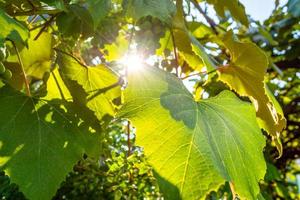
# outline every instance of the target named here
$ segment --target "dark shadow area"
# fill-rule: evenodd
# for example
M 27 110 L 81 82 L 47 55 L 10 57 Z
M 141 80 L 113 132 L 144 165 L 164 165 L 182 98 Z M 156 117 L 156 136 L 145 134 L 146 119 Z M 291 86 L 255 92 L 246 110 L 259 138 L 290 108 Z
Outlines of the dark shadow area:
M 164 195 L 164 199 L 175 200 L 180 200 L 182 199 L 180 193 L 179 189 L 174 185 L 162 177 L 154 170 L 153 172 L 159 184 L 159 187 L 161 191 Z
M 26 97 L 10 88 L 5 87 L 0 90 L 0 101 L 1 105 L 0 110 L 0 140 L 1 146 L 0 150 L 1 162 L 0 170 L 4 170 L 8 171 L 12 182 L 18 183 L 21 187 L 21 190 L 27 194 L 29 198 L 35 198 L 44 199 L 48 196 L 54 195 L 57 188 L 66 175 L 72 168 L 75 163 L 81 158 L 85 152 L 93 156 L 100 152 L 100 141 L 99 134 L 90 134 L 90 125 L 84 122 L 74 113 L 69 110 L 70 103 L 57 100 L 47 102 Z
M 193 100 L 193 97 L 185 87 L 182 82 L 179 81 L 174 75 L 166 74 L 168 73 L 163 73 L 165 77 L 165 79 L 168 84 L 168 90 L 160 95 L 160 102 L 163 107 L 168 110 L 169 110 L 171 116 L 177 121 L 183 121 L 183 122 L 188 128 L 193 129 L 195 128 L 197 111 L 196 112 L 197 107 L 197 103 Z

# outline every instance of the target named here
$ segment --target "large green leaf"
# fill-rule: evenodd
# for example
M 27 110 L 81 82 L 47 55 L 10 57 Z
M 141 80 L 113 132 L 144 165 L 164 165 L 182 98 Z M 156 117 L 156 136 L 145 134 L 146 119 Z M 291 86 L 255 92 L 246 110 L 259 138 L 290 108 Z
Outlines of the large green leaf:
M 137 144 L 143 147 L 150 163 L 159 176 L 159 183 L 168 199 L 197 199 L 204 198 L 209 191 L 216 189 L 226 181 L 230 181 L 242 199 L 255 199 L 259 193 L 258 181 L 264 177 L 266 166 L 262 152 L 265 144 L 265 140 L 257 124 L 254 107 L 249 104 L 238 99 L 233 93 L 226 91 L 214 98 L 202 100 L 198 103 L 194 101 L 193 97 L 184 86 L 181 81 L 172 75 L 156 68 L 145 67 L 145 69 L 129 75 L 128 82 L 128 88 L 125 89 L 124 98 L 125 103 L 118 116 L 128 118 L 137 129 Z
M 240 95 L 249 97 L 255 106 L 257 113 L 257 118 L 260 126 L 277 140 L 281 131 L 283 130 L 286 124 L 286 121 L 280 108 L 276 102 L 276 99 L 271 96 L 266 90 L 264 81 L 264 77 L 268 66 L 268 59 L 264 53 L 253 43 L 243 43 L 234 38 L 233 33 L 229 32 L 223 40 L 225 45 L 230 52 L 231 58 L 229 65 L 219 70 L 220 80 L 227 84 L 231 88 L 236 91 Z M 278 142 L 277 146 L 281 155 L 281 147 Z
M 13 41 L 18 44 L 23 45 L 25 44 L 29 35 L 29 32 L 27 28 L 17 21 L 9 16 L 2 10 L 0 8 L 0 22 L 1 26 L 0 33 L 0 42 L 5 39 L 9 39 Z
M 127 0 L 126 5 L 126 15 L 133 18 L 137 20 L 143 17 L 150 16 L 155 17 L 159 19 L 163 22 L 170 24 L 171 23 L 173 14 L 175 14 L 176 10 L 176 8 L 174 4 L 171 0 Z
M 208 3 L 213 4 L 216 11 L 221 17 L 225 17 L 225 11 L 228 10 L 229 10 L 233 18 L 234 18 L 239 21 L 246 26 L 248 26 L 249 22 L 245 11 L 245 7 L 238 1 L 240 0 L 206 0 Z
M 74 99 L 87 106 L 90 110 L 94 111 L 96 116 L 100 120 L 106 115 L 114 116 L 116 109 L 116 105 L 112 102 L 120 97 L 121 93 L 121 87 L 117 76 L 114 72 L 109 69 L 104 65 L 92 66 L 91 67 L 85 66 L 79 63 L 74 59 L 69 56 L 59 53 L 59 62 L 60 69 L 64 77 L 72 81 L 75 81 L 77 84 L 72 83 L 68 85 L 71 93 Z M 85 90 L 82 92 L 81 90 Z
M 5 171 L 10 177 L 13 182 L 19 185 L 22 192 L 31 200 L 46 200 L 52 198 L 60 184 L 65 178 L 68 172 L 72 170 L 73 165 L 86 153 L 92 156 L 97 156 L 100 151 L 100 139 L 96 134 L 89 131 L 89 126 L 76 117 L 71 113 L 67 104 L 63 104 L 59 101 L 49 101 L 33 99 L 13 90 L 10 88 L 5 87 L 0 90 L 0 114 L 0 169 Z

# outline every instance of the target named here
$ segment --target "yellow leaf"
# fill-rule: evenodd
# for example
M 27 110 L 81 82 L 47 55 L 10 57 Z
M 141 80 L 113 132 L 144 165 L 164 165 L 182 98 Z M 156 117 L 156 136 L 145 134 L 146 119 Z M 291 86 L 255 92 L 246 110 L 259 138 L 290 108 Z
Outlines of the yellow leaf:
M 268 57 L 254 44 L 249 42 L 245 43 L 241 42 L 234 38 L 233 33 L 229 32 L 225 36 L 223 41 L 225 46 L 229 50 L 231 57 L 230 63 L 225 67 L 221 68 L 219 71 L 219 79 L 240 95 L 249 97 L 256 109 L 257 113 L 257 120 L 260 127 L 269 133 L 275 141 L 280 154 L 281 154 L 281 143 L 278 141 L 280 132 L 285 128 L 286 122 L 279 105 L 267 90 L 264 81 L 264 76 L 268 66 Z
M 117 61 L 121 59 L 122 59 L 123 55 L 124 57 L 128 49 L 129 43 L 125 36 L 125 33 L 121 32 L 120 32 L 114 43 L 107 45 L 106 44 L 104 49 L 108 51 L 107 55 L 105 55 L 105 59 L 109 62 L 113 61 Z

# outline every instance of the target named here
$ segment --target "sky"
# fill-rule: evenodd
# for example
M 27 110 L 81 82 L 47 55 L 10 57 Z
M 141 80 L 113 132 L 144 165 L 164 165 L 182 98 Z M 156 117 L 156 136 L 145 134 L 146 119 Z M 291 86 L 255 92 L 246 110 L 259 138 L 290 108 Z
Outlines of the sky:
M 246 13 L 256 20 L 262 21 L 268 18 L 271 14 L 274 8 L 275 4 L 275 0 L 240 0 L 241 3 L 243 3 L 246 9 Z M 288 1 L 286 0 L 280 0 L 280 3 L 283 4 Z

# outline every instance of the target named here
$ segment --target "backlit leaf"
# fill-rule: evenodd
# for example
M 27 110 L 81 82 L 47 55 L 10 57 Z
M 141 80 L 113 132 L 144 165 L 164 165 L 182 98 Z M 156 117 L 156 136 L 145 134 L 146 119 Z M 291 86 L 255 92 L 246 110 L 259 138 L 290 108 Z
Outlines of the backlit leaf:
M 23 48 L 20 52 L 20 57 L 24 66 L 24 70 L 28 78 L 42 79 L 45 73 L 50 71 L 53 51 L 52 47 L 54 42 L 51 34 L 46 32 L 40 35 L 40 37 L 36 40 L 34 40 L 35 36 L 38 34 L 39 30 L 31 31 L 31 36 L 28 41 L 28 48 Z M 12 79 L 9 80 L 10 85 L 16 89 L 21 90 L 24 86 L 24 79 L 21 66 L 17 57 L 16 52 L 10 56 L 9 56 L 6 63 L 5 62 L 6 67 L 10 69 L 13 73 Z
M 125 104 L 118 116 L 128 118 L 137 129 L 137 144 L 143 147 L 150 163 L 156 172 L 161 187 L 167 199 L 203 199 L 209 191 L 216 189 L 226 181 L 230 181 L 242 199 L 255 199 L 259 193 L 258 181 L 264 177 L 266 167 L 262 151 L 265 145 L 265 141 L 257 124 L 254 107 L 249 104 L 238 99 L 233 93 L 226 91 L 214 98 L 202 100 L 198 103 L 194 101 L 193 97 L 184 86 L 181 81 L 174 76 L 159 69 L 147 67 L 143 70 L 129 75 L 128 86 L 125 90 L 124 98 Z
M 115 41 L 111 44 L 106 44 L 104 47 L 104 48 L 107 52 L 105 56 L 105 59 L 109 62 L 114 61 L 118 61 L 123 58 L 126 54 L 128 50 L 129 46 L 129 42 L 126 38 L 126 36 L 124 32 L 120 32 Z
M 17 21 L 9 16 L 2 10 L 0 8 L 0 22 L 1 26 L 0 33 L 0 41 L 2 41 L 5 39 L 9 39 L 22 46 L 26 44 L 27 39 L 29 35 L 29 32 L 27 28 Z
M 69 88 L 73 98 L 81 102 L 82 104 L 87 106 L 90 110 L 94 111 L 96 116 L 100 120 L 106 115 L 114 116 L 116 110 L 116 106 L 114 105 L 113 101 L 120 98 L 121 89 L 118 83 L 118 78 L 114 72 L 113 72 L 104 65 L 92 66 L 84 66 L 79 63 L 74 59 L 69 56 L 59 53 L 59 63 L 60 69 L 64 77 L 71 80 L 76 82 L 78 85 L 73 84 Z M 83 87 L 84 93 L 80 92 Z
M 52 71 L 47 82 L 47 94 L 45 98 L 45 99 L 49 100 L 56 99 L 63 99 L 68 100 L 72 99 L 72 97 L 67 87 L 63 81 L 59 72 L 57 68 L 56 69 Z
M 264 53 L 253 43 L 244 43 L 233 38 L 232 32 L 229 32 L 223 40 L 225 45 L 230 52 L 231 58 L 229 65 L 219 70 L 220 80 L 227 84 L 232 89 L 236 91 L 240 95 L 249 97 L 252 102 L 255 106 L 257 113 L 257 118 L 259 125 L 277 140 L 280 133 L 286 125 L 286 121 L 282 113 L 278 108 L 279 106 L 274 106 L 276 99 L 268 97 L 268 93 L 265 87 L 264 78 L 268 65 L 268 59 Z M 278 143 L 277 147 L 280 151 L 280 146 Z
M 126 12 L 127 16 L 131 17 L 136 20 L 138 20 L 143 17 L 150 16 L 160 19 L 161 21 L 169 24 L 171 23 L 173 14 L 175 14 L 176 10 L 176 8 L 174 4 L 171 0 L 127 0 L 126 5 Z
M 182 1 L 178 0 L 177 3 L 177 11 L 176 15 L 173 20 L 174 32 L 173 32 L 175 40 L 175 46 L 178 48 L 179 52 L 188 64 L 194 69 L 200 71 L 204 64 L 208 71 L 213 71 L 216 67 L 215 65 L 209 56 L 208 56 L 203 47 L 197 39 L 190 33 L 186 27 L 184 18 L 183 13 Z
M 248 26 L 249 22 L 245 11 L 245 7 L 241 4 L 239 0 L 229 0 L 231 1 L 225 0 L 206 0 L 208 3 L 213 4 L 216 11 L 221 17 L 225 17 L 225 11 L 228 10 L 229 10 L 233 18 L 234 18 L 242 23 L 243 25 Z

